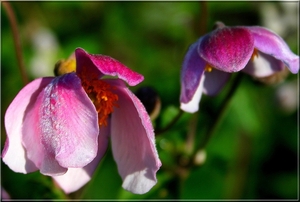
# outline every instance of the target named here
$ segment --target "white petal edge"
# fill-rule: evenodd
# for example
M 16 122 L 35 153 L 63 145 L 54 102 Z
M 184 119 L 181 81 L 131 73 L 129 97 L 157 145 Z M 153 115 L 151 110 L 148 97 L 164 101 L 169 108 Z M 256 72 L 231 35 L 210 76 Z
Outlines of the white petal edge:
M 98 138 L 98 151 L 97 155 L 93 161 L 86 166 L 82 168 L 69 168 L 67 172 L 63 175 L 57 176 L 53 176 L 53 178 L 58 186 L 62 188 L 64 192 L 68 194 L 76 191 L 82 187 L 91 180 L 93 174 L 104 155 L 106 151 L 108 143 L 109 129 L 109 124 L 108 126 L 100 128 L 100 132 Z
M 185 103 L 181 102 L 180 107 L 183 111 L 191 113 L 194 113 L 198 111 L 199 109 L 199 103 L 202 96 L 204 82 L 205 78 L 205 74 L 204 73 L 201 77 L 200 82 L 195 93 L 194 94 L 192 98 L 189 102 Z
M 249 62 L 245 68 L 242 71 L 253 76 L 258 77 L 266 77 L 271 75 L 275 73 L 276 72 L 281 71 L 283 70 L 285 66 L 283 62 L 267 54 L 260 52 L 258 52 L 258 56 L 253 59 L 255 60 Z

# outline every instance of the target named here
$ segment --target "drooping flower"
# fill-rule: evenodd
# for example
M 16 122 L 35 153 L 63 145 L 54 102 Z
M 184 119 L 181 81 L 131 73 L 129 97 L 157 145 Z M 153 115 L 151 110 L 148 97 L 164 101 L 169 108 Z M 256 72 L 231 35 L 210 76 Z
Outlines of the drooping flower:
M 155 139 L 152 124 L 148 114 L 138 98 L 128 89 L 125 82 L 132 86 L 138 84 L 143 80 L 143 76 L 131 70 L 113 58 L 106 56 L 89 54 L 79 47 L 71 58 L 69 67 L 76 64 L 76 71 L 70 72 L 57 77 L 49 77 L 39 78 L 26 85 L 18 94 L 7 109 L 5 116 L 5 126 L 7 134 L 7 139 L 2 154 L 3 160 L 14 172 L 27 173 L 39 170 L 42 174 L 52 176 L 58 185 L 67 193 L 76 191 L 89 181 L 96 167 L 106 151 L 110 137 L 114 159 L 117 164 L 119 173 L 123 180 L 123 188 L 134 193 L 142 194 L 149 191 L 156 183 L 156 173 L 161 165 L 155 145 Z M 72 58 L 76 59 L 75 63 Z
M 293 74 L 297 74 L 299 70 L 299 56 L 295 55 L 281 37 L 266 28 L 257 26 L 244 26 L 226 27 L 223 23 L 219 23 L 217 29 L 201 37 L 194 43 L 190 46 L 186 54 L 182 65 L 181 76 L 181 96 L 180 94 L 181 109 L 187 112 L 193 113 L 198 111 L 198 107 L 202 93 L 209 95 L 215 95 L 219 92 L 230 77 L 231 73 L 241 71 L 251 75 L 257 78 L 267 77 L 277 72 L 282 71 L 287 67 Z

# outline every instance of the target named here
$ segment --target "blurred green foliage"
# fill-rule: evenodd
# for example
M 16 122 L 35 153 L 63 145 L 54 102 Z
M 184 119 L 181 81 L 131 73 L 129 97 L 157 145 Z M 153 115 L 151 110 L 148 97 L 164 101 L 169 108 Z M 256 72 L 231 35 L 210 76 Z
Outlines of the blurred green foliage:
M 184 159 L 189 157 L 192 146 L 198 144 L 216 118 L 215 115 L 231 85 L 227 84 L 221 93 L 214 97 L 203 96 L 200 105 L 200 111 L 196 114 L 184 114 L 172 128 L 156 137 L 157 148 L 163 165 L 157 174 L 158 182 L 149 192 L 143 195 L 134 195 L 122 189 L 122 181 L 118 173 L 110 148 L 95 172 L 92 180 L 80 190 L 67 196 L 52 184 L 52 179 L 37 172 L 25 175 L 13 172 L 1 161 L 1 184 L 13 199 L 62 199 L 66 198 L 101 199 L 294 199 L 299 198 L 298 191 L 299 187 L 298 140 L 299 131 L 297 119 L 298 108 L 285 113 L 275 98 L 275 93 L 282 84 L 267 86 L 259 83 L 245 75 L 240 85 L 206 149 L 206 160 L 203 165 L 184 170 Z M 299 2 L 128 2 L 10 2 L 17 17 L 26 69 L 31 79 L 36 77 L 36 71 L 31 68 L 33 58 L 38 56 L 45 41 L 33 42 L 41 28 L 47 29 L 56 42 L 47 45 L 45 55 L 52 60 L 42 60 L 47 68 L 42 70 L 51 74 L 40 76 L 53 76 L 53 69 L 55 62 L 62 58 L 67 58 L 77 47 L 81 47 L 90 53 L 109 55 L 136 71 L 144 75 L 145 79 L 139 86 L 130 88 L 134 91 L 141 86 L 152 86 L 161 97 L 162 105 L 161 113 L 154 123 L 156 127 L 163 128 L 175 117 L 179 110 L 180 79 L 180 70 L 183 58 L 188 46 L 203 34 L 211 30 L 215 21 L 221 20 L 227 25 L 259 25 L 268 27 L 263 18 L 263 9 L 270 8 L 277 9 L 279 17 L 283 19 L 288 13 L 284 12 L 284 4 L 291 4 L 299 8 Z M 1 141 L 2 149 L 6 138 L 3 122 L 6 108 L 23 86 L 16 59 L 12 35 L 5 10 L 1 8 Z M 293 19 L 296 25 L 282 35 L 295 54 L 299 54 L 297 36 L 297 13 Z M 285 82 L 297 80 L 297 75 L 290 74 Z M 192 144 L 188 145 L 192 133 Z

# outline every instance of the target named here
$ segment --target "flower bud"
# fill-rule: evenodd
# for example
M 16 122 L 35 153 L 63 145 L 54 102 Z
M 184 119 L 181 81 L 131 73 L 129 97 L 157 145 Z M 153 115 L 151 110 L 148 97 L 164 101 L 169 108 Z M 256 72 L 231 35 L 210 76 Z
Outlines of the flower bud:
M 194 164 L 197 165 L 201 165 L 205 163 L 206 159 L 206 152 L 205 150 L 201 150 L 197 152 L 194 159 Z
M 153 88 L 149 87 L 142 87 L 138 89 L 135 94 L 140 100 L 143 104 L 145 106 L 146 110 L 150 116 L 151 120 L 155 120 L 159 114 L 160 112 L 161 106 L 161 102 L 160 98 L 157 93 Z

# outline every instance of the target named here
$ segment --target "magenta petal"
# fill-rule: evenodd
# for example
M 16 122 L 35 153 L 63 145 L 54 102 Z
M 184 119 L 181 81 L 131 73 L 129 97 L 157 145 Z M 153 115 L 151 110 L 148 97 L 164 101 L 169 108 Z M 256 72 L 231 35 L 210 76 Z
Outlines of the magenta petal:
M 155 139 L 152 124 L 150 118 L 141 102 L 125 85 L 123 81 L 119 80 L 110 80 L 109 83 L 116 88 L 114 92 L 119 96 L 118 105 L 120 106 L 115 108 L 111 118 L 111 140 L 113 156 L 117 164 L 119 173 L 123 180 L 123 188 L 137 194 L 142 194 L 148 192 L 156 183 L 156 173 L 161 165 L 155 145 Z
M 201 37 L 200 39 L 189 47 L 189 49 L 186 54 L 183 63 L 181 73 L 181 93 L 180 95 L 181 109 L 188 112 L 192 113 L 197 111 L 199 107 L 199 102 L 201 98 L 203 85 L 204 77 L 202 77 L 205 67 L 205 62 L 199 55 L 197 51 L 197 47 L 200 41 L 201 41 Z
M 259 52 L 257 57 L 255 57 L 253 61 L 251 59 L 245 68 L 242 71 L 255 77 L 266 77 L 271 75 L 275 73 L 276 72 L 284 70 L 285 66 L 283 62 L 275 58 L 270 55 L 260 52 Z
M 84 50 L 78 47 L 75 51 L 76 58 L 77 70 L 76 70 L 80 75 L 83 70 L 84 72 L 84 68 L 88 68 L 88 71 L 85 73 L 92 73 L 100 76 L 107 75 L 113 76 L 117 76 L 128 83 L 129 85 L 133 86 L 139 84 L 144 78 L 142 75 L 135 72 L 130 69 L 118 61 L 108 56 L 103 55 L 89 54 Z
M 26 151 L 22 144 L 22 139 L 24 135 L 31 136 L 29 137 L 33 138 L 33 134 L 24 134 L 22 130 L 23 126 L 24 116 L 29 112 L 30 112 L 35 105 L 35 101 L 43 88 L 51 82 L 54 78 L 39 78 L 26 85 L 18 94 L 14 99 L 6 111 L 4 120 L 5 124 L 5 128 L 7 133 L 7 137 L 5 145 L 2 154 L 3 162 L 8 165 L 12 170 L 16 172 L 27 173 L 32 172 L 38 170 L 34 163 L 27 158 Z
M 299 69 L 299 56 L 295 55 L 290 49 L 283 39 L 279 36 L 273 32 L 265 28 L 257 26 L 253 26 L 255 27 L 247 27 L 247 28 L 252 34 L 254 38 L 254 46 L 260 51 L 266 54 L 268 54 L 285 63 L 285 65 L 289 68 L 291 72 L 295 74 L 298 73 Z
M 100 133 L 98 139 L 98 151 L 97 155 L 93 161 L 84 167 L 82 168 L 69 168 L 67 172 L 63 175 L 53 177 L 56 182 L 64 191 L 64 192 L 68 194 L 72 192 L 76 191 L 86 184 L 88 182 L 89 182 L 94 172 L 103 156 L 104 155 L 107 148 L 108 143 L 109 127 L 101 127 L 100 129 Z
M 81 82 L 75 73 L 69 73 L 54 79 L 40 94 L 36 101 L 34 113 L 26 115 L 24 123 L 28 127 L 24 127 L 24 133 L 31 134 L 35 134 L 35 138 L 33 139 L 26 136 L 23 140 L 29 156 L 40 168 L 40 172 L 47 175 L 55 175 L 64 173 L 68 167 L 79 168 L 85 166 L 95 158 L 98 146 L 97 142 L 99 131 L 97 113 L 94 106 L 81 86 Z M 44 154 L 44 158 L 41 158 L 42 151 Z
M 245 67 L 252 55 L 254 50 L 254 40 L 249 30 L 245 28 L 239 27 L 226 27 L 217 29 L 209 34 L 205 35 L 198 48 L 198 51 L 200 55 L 209 65 L 222 71 L 229 72 L 235 72 L 239 71 Z
M 230 78 L 231 74 L 226 72 L 220 71 L 216 69 L 214 69 L 210 72 L 205 72 L 205 77 L 203 89 L 203 93 L 207 95 L 213 96 L 219 93 L 220 91 L 224 86 L 228 80 Z

